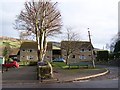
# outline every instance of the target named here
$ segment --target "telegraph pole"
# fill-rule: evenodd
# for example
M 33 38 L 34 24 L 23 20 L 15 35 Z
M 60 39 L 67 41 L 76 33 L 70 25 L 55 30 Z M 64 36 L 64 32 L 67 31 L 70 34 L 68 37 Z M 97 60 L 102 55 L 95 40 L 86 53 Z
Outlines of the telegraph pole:
M 93 53 L 93 49 L 91 45 L 91 57 L 93 65 L 94 69 L 95 67 L 95 63 Z M 92 45 L 90 32 L 88 27 L 88 32 L 89 40 L 91 44 Z
M 90 43 L 91 43 L 91 39 L 90 30 L 89 32 L 88 30 L 88 34 Z M 88 29 L 89 30 L 89 27 Z

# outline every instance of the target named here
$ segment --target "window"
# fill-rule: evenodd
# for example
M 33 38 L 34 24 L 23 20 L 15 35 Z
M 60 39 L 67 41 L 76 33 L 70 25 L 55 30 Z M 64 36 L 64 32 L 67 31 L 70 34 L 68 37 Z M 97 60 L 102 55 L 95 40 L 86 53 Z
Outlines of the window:
M 82 56 L 81 54 L 80 59 L 86 59 L 86 58 L 83 54 Z
M 81 48 L 80 52 L 84 52 L 86 50 L 82 49 Z
M 31 60 L 35 58 L 32 56 L 27 56 L 27 60 Z
M 24 58 L 26 56 L 21 56 L 21 58 Z
M 75 58 L 75 55 L 73 55 L 72 58 Z
M 29 51 L 32 52 L 34 50 L 30 49 Z
M 88 56 L 91 57 L 91 55 Z
M 25 50 L 26 49 L 21 50 L 24 52 Z
M 33 52 L 33 50 L 31 49 L 29 49 L 28 52 Z
M 91 49 L 88 50 L 91 51 Z

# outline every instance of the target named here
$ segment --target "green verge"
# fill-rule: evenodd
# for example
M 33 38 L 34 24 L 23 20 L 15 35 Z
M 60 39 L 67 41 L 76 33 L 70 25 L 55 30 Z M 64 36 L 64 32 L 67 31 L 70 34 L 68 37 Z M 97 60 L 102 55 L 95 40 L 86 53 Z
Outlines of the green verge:
M 98 67 L 94 68 L 89 66 L 90 67 L 83 66 L 77 67 L 79 66 L 71 66 L 69 70 L 68 68 L 70 67 L 63 62 L 52 62 L 52 65 L 54 70 L 59 72 L 60 73 L 61 73 L 66 76 L 66 75 L 70 76 L 68 75 L 82 75 L 86 74 L 87 75 L 91 75 L 101 73 L 106 71 L 106 69 L 104 68 Z
M 82 69 L 87 68 L 93 69 L 92 68 L 94 67 L 82 65 L 80 66 L 76 65 L 70 66 L 70 68 L 69 67 L 69 65 L 67 65 L 63 62 L 53 62 L 51 63 L 53 67 L 53 68 L 66 69 L 78 69 L 82 68 L 80 69 L 84 68 Z

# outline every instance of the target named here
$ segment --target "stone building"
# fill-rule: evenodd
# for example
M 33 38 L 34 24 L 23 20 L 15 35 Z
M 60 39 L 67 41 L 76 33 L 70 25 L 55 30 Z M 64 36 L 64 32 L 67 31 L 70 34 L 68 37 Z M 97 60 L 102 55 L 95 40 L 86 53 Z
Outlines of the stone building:
M 37 61 L 38 60 L 37 53 L 38 52 L 37 43 L 35 42 L 23 42 L 20 48 L 20 61 L 27 61 L 25 60 L 30 61 Z M 48 42 L 47 49 L 46 53 L 45 60 L 52 60 L 52 43 L 50 42 Z
M 62 41 L 61 44 L 61 52 L 62 56 L 66 61 L 67 59 L 67 62 L 68 64 L 73 63 L 88 62 L 92 62 L 93 58 L 94 58 L 93 51 L 93 46 L 90 42 L 86 41 Z

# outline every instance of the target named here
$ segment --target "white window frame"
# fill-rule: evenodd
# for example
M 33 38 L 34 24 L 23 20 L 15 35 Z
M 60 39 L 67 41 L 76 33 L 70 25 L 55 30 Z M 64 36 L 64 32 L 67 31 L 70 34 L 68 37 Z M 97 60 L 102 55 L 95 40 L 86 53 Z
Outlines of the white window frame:
M 81 54 L 80 59 L 86 59 L 86 56 L 82 55 Z
M 34 56 L 27 56 L 27 60 L 33 60 L 34 58 Z
M 24 58 L 26 56 L 21 56 L 21 58 Z
M 29 49 L 28 52 L 33 52 L 34 50 L 33 49 Z
M 81 51 L 79 52 L 85 52 L 85 49 L 83 48 L 79 50 Z

